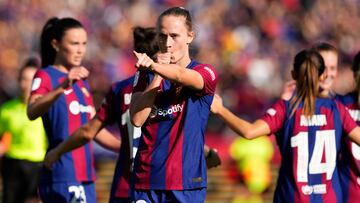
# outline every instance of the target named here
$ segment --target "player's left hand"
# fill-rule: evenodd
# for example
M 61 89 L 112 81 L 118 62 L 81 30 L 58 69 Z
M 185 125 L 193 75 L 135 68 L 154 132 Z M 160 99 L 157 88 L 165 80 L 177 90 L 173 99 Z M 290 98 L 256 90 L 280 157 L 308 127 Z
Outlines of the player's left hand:
M 211 147 L 208 153 L 205 158 L 206 160 L 206 164 L 208 169 L 219 166 L 220 164 L 221 166 L 221 160 L 219 155 L 216 149 L 212 148 Z
M 50 170 L 52 170 L 52 166 L 55 162 L 59 160 L 60 157 L 55 149 L 53 149 L 49 151 L 46 155 L 43 163 L 46 168 Z

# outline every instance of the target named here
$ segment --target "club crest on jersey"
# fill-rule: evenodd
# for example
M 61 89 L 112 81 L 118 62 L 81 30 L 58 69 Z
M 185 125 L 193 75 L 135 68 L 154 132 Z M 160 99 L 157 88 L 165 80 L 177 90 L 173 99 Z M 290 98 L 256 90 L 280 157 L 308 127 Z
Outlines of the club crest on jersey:
M 158 108 L 154 105 L 150 113 L 150 118 L 155 118 L 153 117 L 160 116 L 165 117 L 165 116 L 174 114 L 175 113 L 182 112 L 183 108 L 183 105 L 177 104 L 175 105 L 173 105 L 166 109 Z

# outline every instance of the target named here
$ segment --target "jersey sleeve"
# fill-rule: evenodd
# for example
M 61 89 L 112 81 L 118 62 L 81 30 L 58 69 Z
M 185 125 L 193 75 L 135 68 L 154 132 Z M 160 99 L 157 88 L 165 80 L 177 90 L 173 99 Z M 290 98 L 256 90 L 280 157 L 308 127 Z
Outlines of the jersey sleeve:
M 144 91 L 148 85 L 149 84 L 148 77 L 148 73 L 145 71 L 137 71 L 135 74 L 133 85 L 133 93 L 140 92 Z
M 339 111 L 341 117 L 343 129 L 346 134 L 349 134 L 357 125 L 344 105 L 338 101 L 336 101 L 337 107 Z
M 204 86 L 202 90 L 200 92 L 201 95 L 214 94 L 215 91 L 218 78 L 218 76 L 217 72 L 211 65 L 205 64 L 200 64 L 195 67 L 192 69 L 198 72 L 202 77 L 204 82 Z
M 107 124 L 111 124 L 115 123 L 116 119 L 116 117 L 115 112 L 113 108 L 115 107 L 115 94 L 114 89 L 112 86 L 106 95 L 100 107 L 97 111 L 97 116 L 99 119 Z
M 51 80 L 49 76 L 46 72 L 42 70 L 38 70 L 36 73 L 32 82 L 31 93 L 31 95 L 37 94 L 44 95 L 51 91 L 52 89 L 52 85 Z
M 268 125 L 270 127 L 271 133 L 275 133 L 279 131 L 282 127 L 284 123 L 286 116 L 286 109 L 285 102 L 284 100 L 280 100 L 275 103 L 274 103 L 272 107 L 267 110 L 265 114 L 261 117 L 261 120 L 265 121 Z

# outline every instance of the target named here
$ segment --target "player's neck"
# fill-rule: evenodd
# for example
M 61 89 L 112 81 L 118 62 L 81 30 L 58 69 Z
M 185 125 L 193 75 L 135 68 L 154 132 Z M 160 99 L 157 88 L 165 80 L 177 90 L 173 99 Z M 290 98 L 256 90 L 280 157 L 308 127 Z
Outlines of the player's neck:
M 67 73 L 69 72 L 69 69 L 65 66 L 61 64 L 56 64 L 56 62 L 53 66 L 58 70 L 62 72 Z
M 177 64 L 182 67 L 185 68 L 189 65 L 191 61 L 190 57 L 185 55 Z

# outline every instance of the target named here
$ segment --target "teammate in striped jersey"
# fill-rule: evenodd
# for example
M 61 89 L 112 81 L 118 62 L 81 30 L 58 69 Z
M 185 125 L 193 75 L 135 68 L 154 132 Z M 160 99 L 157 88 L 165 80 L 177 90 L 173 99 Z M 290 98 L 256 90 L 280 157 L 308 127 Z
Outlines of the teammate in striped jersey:
M 342 146 L 340 161 L 340 174 L 344 198 L 344 202 L 350 203 L 354 202 L 358 202 L 360 198 L 360 147 L 355 143 L 351 141 L 348 137 L 344 137 L 342 141 Z M 360 93 L 360 52 L 358 52 L 353 61 L 352 69 L 355 81 L 355 87 L 353 91 L 345 95 L 337 95 L 336 99 L 342 102 L 347 108 L 350 114 L 355 121 L 360 125 L 360 101 L 359 97 Z
M 77 129 L 88 122 L 95 113 L 93 102 L 88 83 L 86 79 L 89 73 L 81 64 L 86 51 L 87 34 L 80 22 L 72 18 L 53 18 L 48 20 L 43 29 L 41 36 L 41 49 L 42 69 L 35 74 L 32 85 L 32 90 L 28 105 L 27 114 L 31 120 L 42 117 L 49 145 L 49 150 L 53 148 L 66 139 Z M 87 144 L 82 147 L 60 157 L 60 160 L 56 162 L 51 170 L 43 168 L 41 175 L 39 190 L 40 196 L 43 202 L 96 202 L 96 197 L 94 184 L 95 176 L 92 148 L 92 144 Z M 115 150 L 120 147 L 120 142 L 106 131 L 99 134 L 96 140 L 101 144 Z
M 171 55 L 170 64 L 159 64 L 143 53 L 134 52 L 138 60 L 136 65 L 139 71 L 134 82 L 134 90 L 130 108 L 131 121 L 135 126 L 142 127 L 142 134 L 134 164 L 135 188 L 134 201 L 157 202 L 169 201 L 174 202 L 204 202 L 205 198 L 207 178 L 204 151 L 204 141 L 205 129 L 217 81 L 217 73 L 211 65 L 203 64 L 191 59 L 189 55 L 189 45 L 192 41 L 194 36 L 190 14 L 185 8 L 174 7 L 168 9 L 160 15 L 157 26 L 161 44 L 165 43 L 164 52 Z
M 337 164 L 341 143 L 341 138 L 345 136 L 344 131 L 355 143 L 360 143 L 360 129 L 353 120 L 348 112 L 342 104 L 336 100 L 320 97 L 320 82 L 326 80 L 326 74 L 323 60 L 320 54 L 313 50 L 304 50 L 296 55 L 293 68 L 292 75 L 296 82 L 296 91 L 293 97 L 288 101 L 284 100 L 280 100 L 273 105 L 262 118 L 252 123 L 250 123 L 234 115 L 223 105 L 220 97 L 216 97 L 212 107 L 212 111 L 217 114 L 235 131 L 240 135 L 248 139 L 252 139 L 265 134 L 275 133 L 282 157 L 282 161 L 279 173 L 279 176 L 273 202 L 342 202 L 343 198 Z
M 120 130 L 121 138 L 121 146 L 115 170 L 110 197 L 110 202 L 115 203 L 121 203 L 130 202 L 130 174 L 132 165 L 132 161 L 136 153 L 139 140 L 141 134 L 141 130 L 133 126 L 130 121 L 129 108 L 133 87 L 134 76 L 133 76 L 122 81 L 117 82 L 112 85 L 105 98 L 95 117 L 79 129 L 65 141 L 49 152 L 45 159 L 45 165 L 49 168 L 51 168 L 53 163 L 57 160 L 59 156 L 88 142 L 96 136 L 97 132 L 106 126 L 117 123 Z M 133 32 L 134 40 L 134 49 L 140 52 L 144 52 L 151 56 L 155 56 L 159 51 L 159 47 L 155 38 L 156 36 L 155 28 L 147 28 L 135 27 Z

